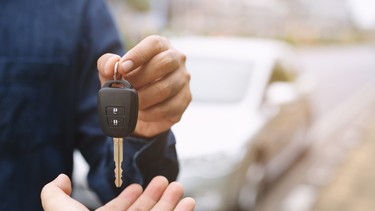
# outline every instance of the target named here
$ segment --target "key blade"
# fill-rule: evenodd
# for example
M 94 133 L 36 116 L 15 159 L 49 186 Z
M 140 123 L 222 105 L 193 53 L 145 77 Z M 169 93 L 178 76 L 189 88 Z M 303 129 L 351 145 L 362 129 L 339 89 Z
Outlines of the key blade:
M 115 175 L 115 186 L 117 187 L 121 187 L 122 183 L 122 168 L 121 164 L 123 160 L 123 138 L 113 138 L 114 144 L 114 153 L 115 171 L 114 169 Z

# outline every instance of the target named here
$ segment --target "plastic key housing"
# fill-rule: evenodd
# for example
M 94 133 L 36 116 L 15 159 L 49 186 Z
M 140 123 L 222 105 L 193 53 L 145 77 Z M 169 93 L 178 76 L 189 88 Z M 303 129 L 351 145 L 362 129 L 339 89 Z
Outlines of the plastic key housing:
M 98 104 L 99 118 L 100 124 L 104 134 L 111 137 L 125 137 L 132 133 L 135 129 L 137 121 L 138 113 L 138 95 L 136 91 L 128 81 L 124 80 L 111 80 L 106 82 L 98 92 Z

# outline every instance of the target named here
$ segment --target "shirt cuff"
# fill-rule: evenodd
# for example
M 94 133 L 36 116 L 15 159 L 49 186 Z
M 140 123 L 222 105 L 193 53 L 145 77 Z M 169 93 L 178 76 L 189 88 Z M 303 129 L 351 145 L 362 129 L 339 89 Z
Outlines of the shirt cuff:
M 175 138 L 171 130 L 169 130 L 149 139 L 130 137 L 128 138 L 128 142 L 134 147 L 138 148 L 134 156 L 134 160 L 133 167 L 140 173 L 137 175 L 142 175 L 138 182 L 144 187 L 151 181 L 153 177 L 160 175 L 164 176 L 170 181 L 176 180 L 178 172 L 178 162 L 175 144 L 176 143 Z

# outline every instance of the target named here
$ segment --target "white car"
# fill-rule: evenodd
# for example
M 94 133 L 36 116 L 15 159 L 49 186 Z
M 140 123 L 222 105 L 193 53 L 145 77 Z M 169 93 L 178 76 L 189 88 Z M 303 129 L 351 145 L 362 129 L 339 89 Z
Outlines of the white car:
M 196 210 L 223 210 L 248 209 L 254 206 L 262 190 L 265 186 L 279 177 L 307 148 L 309 141 L 305 135 L 312 118 L 309 100 L 309 94 L 313 87 L 313 83 L 300 71 L 291 47 L 284 43 L 273 40 L 227 37 L 175 37 L 170 40 L 175 48 L 187 55 L 187 68 L 191 75 L 191 89 L 193 96 L 193 100 L 182 117 L 181 121 L 172 128 L 177 140 L 177 150 L 180 162 L 180 173 L 178 179 L 184 186 L 186 195 L 195 198 L 197 205 Z

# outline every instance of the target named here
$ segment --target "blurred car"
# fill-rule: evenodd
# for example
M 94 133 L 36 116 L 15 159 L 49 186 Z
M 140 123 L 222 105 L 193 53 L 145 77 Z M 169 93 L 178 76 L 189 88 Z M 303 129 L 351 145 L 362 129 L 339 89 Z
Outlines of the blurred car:
M 193 100 L 182 117 L 181 121 L 172 128 L 177 140 L 177 149 L 180 162 L 180 173 L 178 179 L 184 186 L 186 195 L 194 197 L 197 203 L 197 210 L 248 210 L 255 205 L 264 188 L 282 175 L 308 147 L 310 142 L 306 134 L 312 119 L 312 110 L 309 101 L 309 94 L 313 88 L 313 81 L 300 70 L 292 47 L 283 42 L 272 40 L 229 37 L 175 37 L 170 39 L 173 46 L 187 55 L 186 65 L 191 75 L 191 89 L 193 96 Z

